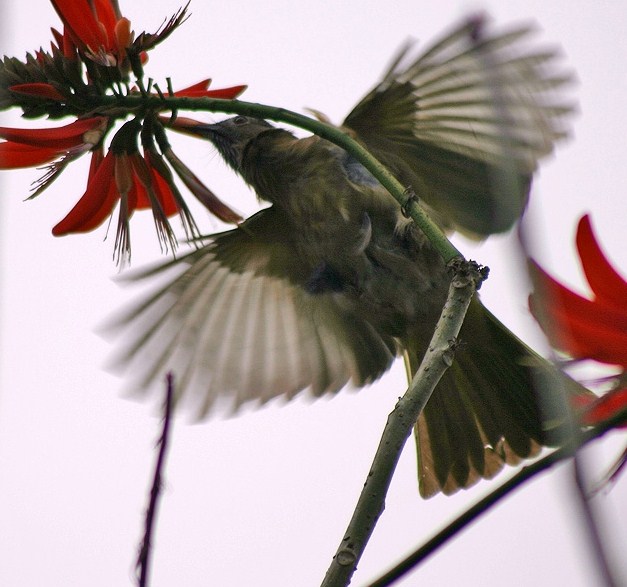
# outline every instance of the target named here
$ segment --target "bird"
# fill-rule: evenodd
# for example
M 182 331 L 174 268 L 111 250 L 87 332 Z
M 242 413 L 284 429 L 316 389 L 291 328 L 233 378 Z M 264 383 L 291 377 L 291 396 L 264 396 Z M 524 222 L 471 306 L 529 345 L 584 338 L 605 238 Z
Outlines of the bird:
M 302 138 L 266 120 L 238 115 L 216 123 L 199 123 L 192 132 L 210 141 L 229 167 L 253 188 L 260 200 L 268 205 L 231 230 L 212 235 L 197 248 L 180 257 L 135 273 L 132 280 L 162 280 L 158 288 L 116 317 L 115 328 L 124 333 L 116 363 L 131 372 L 135 388 L 146 391 L 168 369 L 177 376 L 177 401 L 184 401 L 200 419 L 225 400 L 234 407 L 279 397 L 290 400 L 306 388 L 314 397 L 337 392 L 349 384 L 360 388 L 380 378 L 401 355 L 411 377 L 425 353 L 451 283 L 447 268 L 436 249 L 368 170 L 342 148 L 316 135 Z M 557 66 L 559 51 L 526 46 L 534 27 L 528 24 L 488 33 L 484 19 L 473 18 L 463 21 L 414 57 L 412 45 L 405 44 L 375 87 L 350 112 L 340 126 L 418 195 L 419 204 L 446 233 L 459 232 L 479 240 L 509 230 L 524 212 L 536 166 L 568 132 L 568 121 L 573 109 L 560 92 L 572 79 Z M 415 426 L 420 494 L 424 497 L 455 493 L 539 453 L 543 446 L 554 444 L 561 417 L 559 410 L 547 415 L 545 407 L 560 404 L 555 394 L 540 403 L 534 394 L 533 379 L 547 365 L 487 309 L 475 294 L 461 330 L 455 360 L 436 387 Z

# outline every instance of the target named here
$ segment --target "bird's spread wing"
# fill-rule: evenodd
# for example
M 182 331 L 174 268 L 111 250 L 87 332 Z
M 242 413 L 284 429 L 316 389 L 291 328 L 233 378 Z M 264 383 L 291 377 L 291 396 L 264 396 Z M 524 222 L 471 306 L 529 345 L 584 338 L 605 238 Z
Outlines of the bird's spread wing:
M 260 211 L 235 230 L 218 235 L 212 242 L 182 258 L 135 276 L 144 279 L 174 272 L 160 289 L 116 318 L 111 328 L 124 337 L 123 348 L 116 358 L 115 364 L 131 368 L 138 392 L 149 388 L 148 384 L 170 369 L 175 373 L 178 393 L 199 417 L 206 414 L 219 396 L 235 407 L 251 400 L 263 402 L 279 395 L 289 399 L 302 389 L 310 388 L 314 395 L 338 391 L 350 381 L 357 385 L 367 384 L 385 372 L 393 359 L 394 345 L 391 339 L 384 341 L 368 322 L 359 318 L 334 293 L 312 294 L 304 287 L 312 272 L 295 254 L 291 242 L 289 225 L 275 208 Z
M 483 34 L 483 20 L 475 19 L 465 23 L 425 50 L 414 60 L 408 60 L 410 45 L 403 48 L 380 83 L 353 109 L 344 122 L 370 150 L 422 199 L 449 222 L 449 227 L 480 236 L 509 229 L 520 215 L 526 202 L 531 176 L 540 158 L 550 153 L 555 142 L 566 135 L 565 117 L 573 110 L 555 92 L 572 78 L 557 69 L 558 53 L 555 49 L 538 50 L 525 48 L 525 42 L 533 31 L 531 26 L 523 26 L 494 34 Z

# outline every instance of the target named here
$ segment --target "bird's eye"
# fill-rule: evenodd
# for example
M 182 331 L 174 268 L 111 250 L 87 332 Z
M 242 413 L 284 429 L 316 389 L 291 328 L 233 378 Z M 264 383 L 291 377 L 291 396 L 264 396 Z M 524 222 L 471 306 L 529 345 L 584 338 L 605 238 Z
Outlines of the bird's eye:
M 246 117 L 242 116 L 238 116 L 233 119 L 233 123 L 238 126 L 240 126 L 244 125 L 248 123 L 248 119 Z

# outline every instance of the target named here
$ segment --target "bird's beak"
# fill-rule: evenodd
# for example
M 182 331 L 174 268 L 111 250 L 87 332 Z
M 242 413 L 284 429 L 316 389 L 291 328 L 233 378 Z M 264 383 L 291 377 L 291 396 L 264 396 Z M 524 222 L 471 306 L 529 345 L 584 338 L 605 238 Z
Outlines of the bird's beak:
M 223 128 L 216 124 L 209 124 L 199 123 L 199 124 L 189 129 L 189 134 L 201 137 L 207 139 L 212 140 L 216 138 L 216 136 L 224 136 Z
M 216 136 L 225 136 L 224 130 L 226 130 L 218 124 L 208 124 L 190 118 L 178 116 L 174 121 L 170 121 L 167 117 L 160 117 L 161 121 L 168 127 L 181 133 L 210 140 L 214 140 Z
M 224 154 L 224 151 L 232 149 L 234 145 L 243 140 L 242 137 L 237 135 L 235 129 L 219 124 L 199 124 L 193 129 L 191 134 L 204 139 L 208 140 Z

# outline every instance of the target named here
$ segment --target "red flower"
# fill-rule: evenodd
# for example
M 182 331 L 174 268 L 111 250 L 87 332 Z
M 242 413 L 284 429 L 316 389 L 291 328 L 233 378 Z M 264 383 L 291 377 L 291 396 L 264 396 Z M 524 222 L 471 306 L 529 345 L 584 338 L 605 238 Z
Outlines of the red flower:
M 87 190 L 65 218 L 52 229 L 52 233 L 56 236 L 60 236 L 73 232 L 84 232 L 92 230 L 101 224 L 112 210 L 118 198 L 115 186 L 111 180 L 114 175 L 115 162 L 112 151 L 105 158 L 101 148 L 93 152 L 89 172 Z
M 167 182 L 138 152 L 117 154 L 110 150 L 104 158 L 100 150 L 94 152 L 86 191 L 69 213 L 53 229 L 53 234 L 57 236 L 90 231 L 102 224 L 111 214 L 119 201 L 119 217 L 116 241 L 116 250 L 119 259 L 130 256 L 129 221 L 134 211 L 141 209 L 151 209 L 158 228 L 158 233 L 164 244 L 174 248 L 176 244 L 166 218 L 180 212 L 174 195 Z
M 90 231 L 102 224 L 119 203 L 118 224 L 115 248 L 118 260 L 128 258 L 130 254 L 129 222 L 135 210 L 150 209 L 153 215 L 158 235 L 164 247 L 173 249 L 177 246 L 167 217 L 180 214 L 187 234 L 194 235 L 196 228 L 190 213 L 174 182 L 170 167 L 182 178 L 185 184 L 211 212 L 226 222 L 240 222 L 242 218 L 221 201 L 192 174 L 189 170 L 173 153 L 165 140 L 165 135 L 154 128 L 158 123 L 135 120 L 126 123 L 115 135 L 105 157 L 102 147 L 93 152 L 86 190 L 75 206 L 53 229 L 53 234 L 57 236 Z M 152 141 L 152 132 L 156 131 L 165 159 L 157 151 Z M 137 142 L 140 132 L 144 148 L 143 157 L 138 151 Z
M 582 267 L 592 293 L 590 298 L 582 297 L 561 284 L 549 275 L 535 261 L 530 261 L 531 273 L 536 289 L 529 299 L 531 311 L 543 330 L 552 346 L 576 359 L 593 359 L 597 361 L 622 367 L 624 373 L 627 368 L 627 283 L 610 264 L 598 244 L 591 226 L 590 217 L 586 215 L 580 219 L 577 231 L 576 243 Z M 618 376 L 615 388 L 597 400 L 592 396 L 573 397 L 573 406 L 581 412 L 581 420 L 584 425 L 596 424 L 627 408 L 627 392 L 622 378 Z
M 173 172 L 178 175 L 186 187 L 216 216 L 226 222 L 238 223 L 242 218 L 207 188 L 172 151 L 156 111 L 144 110 L 129 112 L 110 106 L 103 109 L 98 106 L 98 98 L 126 94 L 146 95 L 154 87 L 151 82 L 144 84 L 142 66 L 144 53 L 163 40 L 187 18 L 187 6 L 181 9 L 154 33 L 143 32 L 135 37 L 128 19 L 121 16 L 116 0 L 50 0 L 64 25 L 63 35 L 54 29 L 50 54 L 42 49 L 26 55 L 26 61 L 6 57 L 0 60 L 0 107 L 19 106 L 25 117 L 47 116 L 57 118 L 84 112 L 86 117 L 60 128 L 32 129 L 0 128 L 0 170 L 47 165 L 45 175 L 38 181 L 33 197 L 41 193 L 73 161 L 90 150 L 92 158 L 85 192 L 73 208 L 52 230 L 58 236 L 89 231 L 102 224 L 117 206 L 119 216 L 116 241 L 117 258 L 130 255 L 129 222 L 135 210 L 148 209 L 152 211 L 160 242 L 167 248 L 174 248 L 176 243 L 168 218 L 178 214 L 189 239 L 199 235 L 185 202 L 174 181 Z M 246 89 L 243 85 L 209 90 L 210 78 L 173 93 L 176 97 L 234 99 Z M 136 117 L 122 125 L 115 133 L 107 151 L 105 137 L 118 119 L 126 119 L 130 115 Z M 129 82 L 131 70 L 139 87 L 131 87 Z M 106 116 L 92 116 L 95 112 Z
M 9 86 L 9 89 L 14 92 L 20 93 L 29 96 L 57 101 L 61 102 L 65 100 L 65 97 L 55 88 L 51 84 L 45 83 L 26 83 Z
M 119 201 L 119 217 L 116 241 L 116 249 L 118 256 L 128 257 L 130 253 L 129 222 L 134 210 L 151 208 L 160 238 L 166 246 L 176 247 L 167 217 L 187 210 L 181 198 L 173 189 L 170 182 L 159 173 L 153 164 L 153 155 L 147 152 L 143 158 L 137 149 L 137 135 L 142 125 L 136 119 L 127 123 L 116 133 L 106 157 L 101 148 L 93 152 L 86 191 L 69 213 L 54 227 L 52 233 L 57 236 L 90 231 L 106 221 Z M 155 152 L 154 157 L 161 157 Z
M 580 417 L 580 421 L 585 425 L 590 426 L 598 424 L 610 418 L 621 411 L 627 409 L 627 388 L 619 388 L 611 391 L 599 398 L 589 395 L 582 395 L 572 397 L 573 406 L 581 412 Z M 622 427 L 627 427 L 627 416 L 626 422 Z
M 204 97 L 222 99 L 235 99 L 245 91 L 247 87 L 246 85 L 239 85 L 231 87 L 214 90 L 207 90 L 211 82 L 211 79 L 206 79 L 202 81 L 181 90 L 173 92 L 176 97 L 184 97 L 195 98 Z
M 224 222 L 229 223 L 236 224 L 244 220 L 241 216 L 218 198 L 175 154 L 169 146 L 163 152 L 165 157 L 170 165 L 175 171 L 184 184 L 207 209 L 218 218 Z
M 627 367 L 627 283 L 609 263 L 596 240 L 587 214 L 579 222 L 576 242 L 583 270 L 593 294 L 591 298 L 584 298 L 557 282 L 535 263 L 531 262 L 532 275 L 538 291 L 530 297 L 531 310 L 553 346 L 577 359 L 590 358 L 605 363 Z
M 54 34 L 63 54 L 69 59 L 74 59 L 77 49 L 80 56 L 106 67 L 116 67 L 121 70 L 125 70 L 127 54 L 133 53 L 139 56 L 142 63 L 147 59 L 145 52 L 169 36 L 187 17 L 187 5 L 181 9 L 154 33 L 142 32 L 136 39 L 131 27 L 130 21 L 121 15 L 116 1 L 108 0 L 50 0 L 64 25 L 64 35 Z
M 0 127 L 0 138 L 8 139 L 4 142 L 0 142 L 0 169 L 10 169 L 35 166 L 50 162 L 56 159 L 69 157 L 74 159 L 92 148 L 99 143 L 107 129 L 107 118 L 98 116 L 90 118 L 80 119 L 68 125 L 56 128 L 30 129 L 20 129 L 4 127 Z
M 105 117 L 83 118 L 61 128 L 23 129 L 0 127 L 0 138 L 9 139 L 0 144 L 0 170 L 51 164 L 32 197 L 42 192 L 69 163 L 88 151 L 93 151 L 86 190 L 72 210 L 53 228 L 53 235 L 58 236 L 91 231 L 103 223 L 120 203 L 116 247 L 117 259 L 128 257 L 130 253 L 129 222 L 135 210 L 150 209 L 153 214 L 159 237 L 166 248 L 174 248 L 176 244 L 167 218 L 177 214 L 181 216 L 186 233 L 190 236 L 197 234 L 194 222 L 181 194 L 177 189 L 170 169 L 174 170 L 186 186 L 210 212 L 225 222 L 238 223 L 243 218 L 223 202 L 175 155 L 167 141 L 163 128 L 154 116 L 148 116 L 145 120 L 133 119 L 117 131 L 106 156 L 102 144 L 111 122 Z M 210 80 L 206 79 L 173 94 L 180 97 L 208 97 L 230 99 L 237 97 L 247 87 L 243 85 L 209 91 Z M 144 146 L 144 157 L 139 154 L 137 143 L 140 132 Z M 157 153 L 153 141 L 153 134 L 157 137 L 162 155 Z
M 130 28 L 130 21 L 120 15 L 117 5 L 109 0 L 51 0 L 52 4 L 64 25 L 64 54 L 68 55 L 67 44 L 68 39 L 77 47 L 82 54 L 102 65 L 114 66 L 124 59 L 126 51 L 132 41 L 132 34 Z

